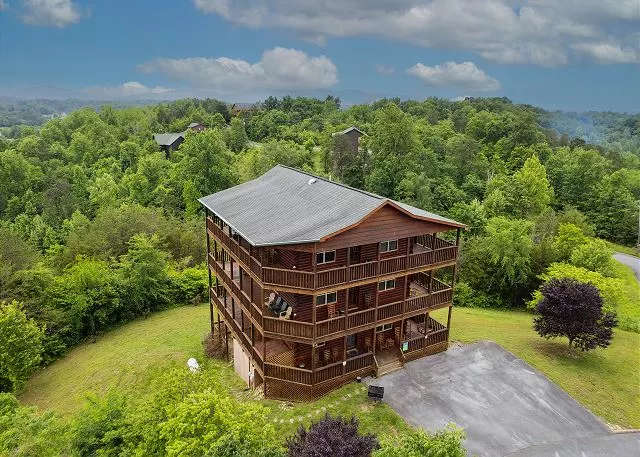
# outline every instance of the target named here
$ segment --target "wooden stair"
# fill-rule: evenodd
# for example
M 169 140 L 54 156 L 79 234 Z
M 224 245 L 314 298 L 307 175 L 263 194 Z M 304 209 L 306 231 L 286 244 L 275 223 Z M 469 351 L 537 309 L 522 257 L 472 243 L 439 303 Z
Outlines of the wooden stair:
M 403 368 L 403 364 L 402 360 L 395 360 L 397 361 L 390 362 L 383 365 L 378 365 L 376 360 L 376 378 L 392 372 Z

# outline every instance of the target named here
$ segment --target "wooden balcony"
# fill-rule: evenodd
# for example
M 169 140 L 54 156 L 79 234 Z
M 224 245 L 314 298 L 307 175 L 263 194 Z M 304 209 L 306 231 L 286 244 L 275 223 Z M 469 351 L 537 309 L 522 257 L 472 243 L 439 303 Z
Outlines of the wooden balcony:
M 405 271 L 418 270 L 425 267 L 450 264 L 456 261 L 458 246 L 429 234 L 418 237 L 418 243 L 413 245 L 414 249 L 411 253 L 381 260 L 354 264 L 316 272 L 305 271 L 262 265 L 254 253 L 249 251 L 238 242 L 235 238 L 215 224 L 211 218 L 207 218 L 207 227 L 209 231 L 223 246 L 264 284 L 269 286 L 313 290 L 342 285 L 351 282 L 361 281 Z

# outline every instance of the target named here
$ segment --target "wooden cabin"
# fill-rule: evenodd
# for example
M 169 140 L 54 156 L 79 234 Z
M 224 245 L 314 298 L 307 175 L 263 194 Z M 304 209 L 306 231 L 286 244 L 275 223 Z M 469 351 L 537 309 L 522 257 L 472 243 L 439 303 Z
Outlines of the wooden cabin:
M 207 242 L 210 285 L 211 331 L 223 333 L 228 351 L 233 350 L 236 371 L 251 385 L 262 388 L 267 398 L 300 401 L 313 400 L 361 376 L 380 375 L 403 366 L 406 361 L 447 350 L 458 245 L 463 224 L 408 205 L 279 165 L 257 179 L 199 199 L 206 211 Z M 439 322 L 431 316 L 432 311 L 448 308 L 447 321 Z

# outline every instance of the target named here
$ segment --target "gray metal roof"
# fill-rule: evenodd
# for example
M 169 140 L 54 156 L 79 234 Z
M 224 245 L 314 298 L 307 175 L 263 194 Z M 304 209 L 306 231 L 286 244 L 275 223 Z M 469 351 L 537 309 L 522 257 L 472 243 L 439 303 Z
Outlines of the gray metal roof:
M 352 131 L 356 131 L 358 132 L 362 135 L 367 135 L 355 126 L 351 126 L 341 131 L 333 133 L 332 135 L 345 134 L 346 134 Z
M 465 226 L 457 222 L 426 211 L 367 192 L 356 189 L 282 165 L 277 165 L 259 178 L 199 199 L 199 202 L 220 217 L 238 233 L 253 245 L 258 246 L 316 242 L 338 231 L 354 225 L 377 208 L 386 203 L 391 204 L 404 210 L 410 216 L 456 227 Z
M 203 124 L 199 123 L 200 122 L 193 122 L 191 123 L 186 127 L 188 128 L 192 128 Z
M 159 145 L 164 146 L 169 146 L 173 144 L 176 140 L 180 138 L 184 138 L 184 131 L 179 133 L 171 133 L 155 134 L 153 135 L 154 139 Z

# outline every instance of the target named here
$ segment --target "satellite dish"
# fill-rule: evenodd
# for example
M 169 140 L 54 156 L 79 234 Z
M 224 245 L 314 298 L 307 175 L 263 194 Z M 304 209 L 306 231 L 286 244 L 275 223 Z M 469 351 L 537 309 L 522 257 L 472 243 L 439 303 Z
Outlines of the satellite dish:
M 196 359 L 194 358 L 189 358 L 187 362 L 187 366 L 188 366 L 191 372 L 195 373 L 199 372 L 200 367 Z
M 308 182 L 308 185 L 310 185 L 316 182 L 317 181 L 316 178 L 310 178 Z

